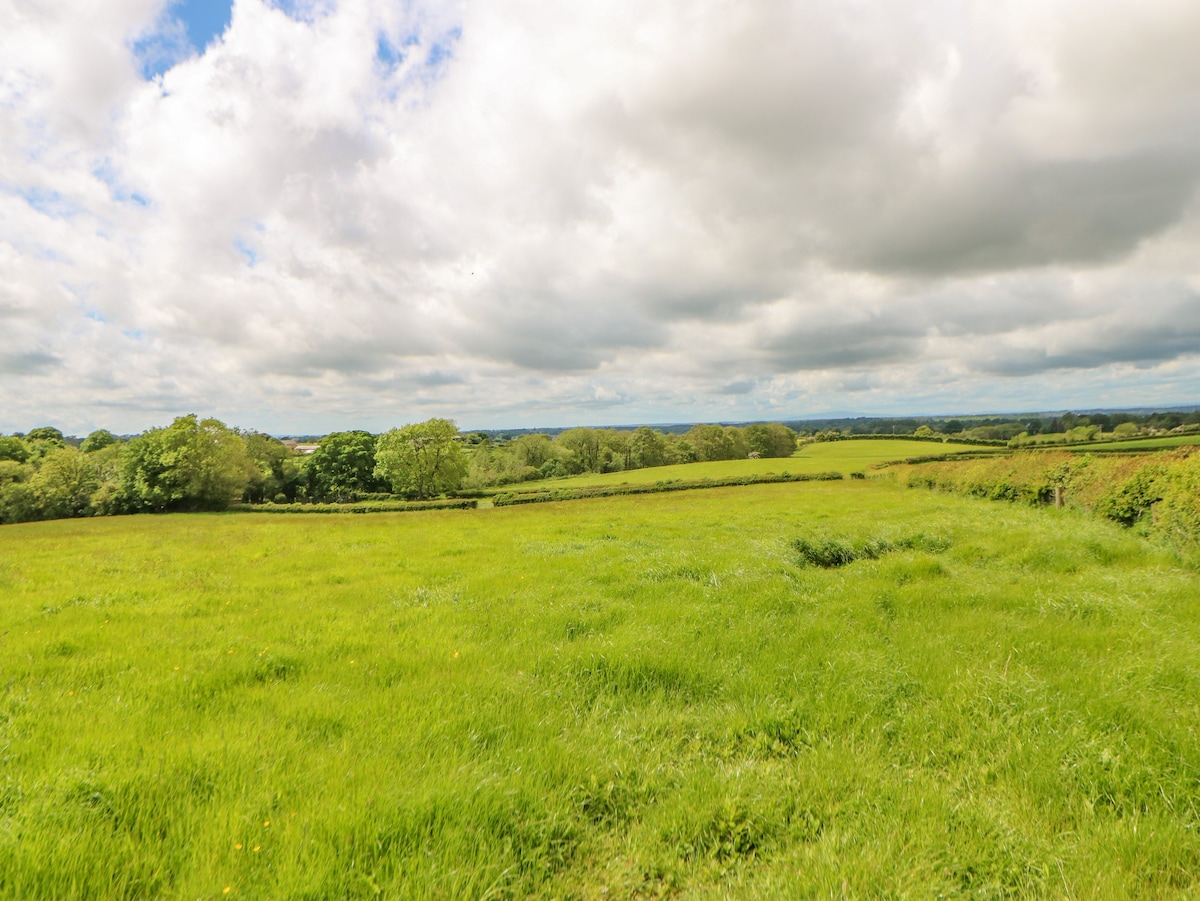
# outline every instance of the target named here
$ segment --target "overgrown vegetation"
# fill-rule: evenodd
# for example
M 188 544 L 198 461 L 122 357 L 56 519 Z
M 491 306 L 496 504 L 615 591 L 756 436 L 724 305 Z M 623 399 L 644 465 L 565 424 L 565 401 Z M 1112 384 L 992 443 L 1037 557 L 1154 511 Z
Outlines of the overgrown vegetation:
M 935 554 L 947 549 L 950 545 L 944 538 L 916 535 L 899 537 L 875 536 L 857 541 L 835 536 L 795 538 L 790 544 L 800 563 L 825 568 L 835 568 L 848 565 L 858 560 L 875 560 L 894 551 L 919 549 Z
M 1083 509 L 1126 526 L 1136 526 L 1144 533 L 1162 536 L 1181 544 L 1200 542 L 1200 448 L 1182 447 L 1173 450 L 1135 455 L 1110 456 L 1059 452 L 1027 452 L 972 461 L 946 461 L 909 467 L 902 477 L 909 486 L 951 491 L 974 496 L 1036 504 L 1054 503 L 1056 488 L 1063 505 Z

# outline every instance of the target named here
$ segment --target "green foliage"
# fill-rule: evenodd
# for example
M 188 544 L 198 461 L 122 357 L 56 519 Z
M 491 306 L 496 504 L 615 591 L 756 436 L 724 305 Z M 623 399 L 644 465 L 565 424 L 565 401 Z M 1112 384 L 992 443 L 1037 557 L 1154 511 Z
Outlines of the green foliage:
M 246 486 L 243 491 L 243 500 L 248 503 L 259 503 L 281 496 L 289 502 L 295 501 L 302 489 L 302 483 L 305 474 L 302 461 L 293 450 L 274 437 L 255 431 L 241 432 L 249 460 L 253 465 L 248 469 Z
M 567 460 L 566 467 L 573 475 L 582 472 L 602 472 L 602 434 L 598 430 L 587 428 L 575 428 L 566 430 L 558 435 L 554 442 L 565 451 Z
M 12 481 L 5 485 L 0 485 L 0 523 L 17 523 L 33 521 L 42 518 L 39 500 L 32 486 L 28 482 Z
M 244 489 L 250 464 L 244 443 L 239 436 L 216 419 L 199 420 L 195 414 L 176 418 L 170 427 L 148 430 L 124 446 L 121 459 L 121 485 L 119 503 L 125 510 L 157 512 L 188 510 L 220 510 L 228 506 Z
M 60 430 L 54 427 L 44 426 L 33 429 L 25 435 L 26 442 L 47 441 L 56 442 L 61 445 L 65 443 L 64 436 Z
M 835 568 L 845 566 L 858 560 L 875 560 L 886 554 L 896 551 L 918 549 L 931 553 L 939 553 L 949 548 L 949 543 L 945 538 L 919 535 L 896 538 L 877 536 L 857 541 L 840 537 L 798 538 L 791 541 L 791 547 L 801 565 L 811 565 L 823 568 Z
M 702 462 L 741 459 L 747 457 L 750 447 L 742 431 L 736 428 L 714 424 L 701 424 L 693 427 L 686 435 L 695 449 L 697 459 Z
M 92 453 L 100 450 L 106 447 L 119 443 L 119 439 L 110 431 L 106 429 L 101 429 L 91 432 L 80 445 L 80 450 L 86 453 Z
M 0 436 L 0 461 L 14 461 L 18 463 L 24 463 L 29 459 L 30 451 L 24 441 L 14 436 Z
M 306 470 L 311 496 L 320 499 L 347 499 L 361 493 L 375 491 L 384 484 L 375 473 L 377 438 L 368 431 L 356 430 L 329 434 L 322 438 L 317 449 L 308 457 Z
M 453 421 L 435 418 L 422 423 L 414 424 L 391 430 L 380 437 L 376 454 L 376 476 L 391 484 L 393 491 L 399 494 L 410 494 L 421 499 L 460 488 L 468 469 L 468 459 L 458 439 L 458 429 Z
M 957 492 L 973 496 L 1043 505 L 1053 501 L 1055 487 L 1062 489 L 1066 505 L 1092 512 L 1125 526 L 1137 525 L 1151 534 L 1161 534 L 1181 544 L 1200 542 L 1200 481 L 1195 474 L 1200 467 L 1200 452 L 1184 447 L 1175 450 L 1127 455 L 1101 456 L 1065 452 L 1024 452 L 983 460 L 938 462 L 913 466 L 904 474 L 908 485 Z
M 757 453 L 760 457 L 769 458 L 790 457 L 797 449 L 796 434 L 793 430 L 779 423 L 759 424 L 747 425 L 742 431 L 749 452 Z
M 641 426 L 635 430 L 630 440 L 629 452 L 632 466 L 638 468 L 655 467 L 664 465 L 666 458 L 666 442 L 661 433 L 647 426 Z
M 97 468 L 84 452 L 70 447 L 64 447 L 50 454 L 44 461 L 30 484 L 38 500 L 41 517 L 51 519 L 84 516 L 92 512 L 91 499 L 100 486 Z
M 343 504 L 315 504 L 295 503 L 242 505 L 234 508 L 235 512 L 244 513 L 287 514 L 335 514 L 350 513 L 355 514 L 376 513 L 413 512 L 434 510 L 467 509 L 475 509 L 478 505 L 478 499 L 446 499 L 421 502 L 395 501 L 365 501 Z

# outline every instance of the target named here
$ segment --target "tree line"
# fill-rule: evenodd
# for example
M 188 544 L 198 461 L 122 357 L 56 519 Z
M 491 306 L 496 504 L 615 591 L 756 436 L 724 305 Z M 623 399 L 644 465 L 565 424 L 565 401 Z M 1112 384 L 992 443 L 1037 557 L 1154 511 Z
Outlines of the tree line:
M 305 456 L 277 438 L 258 431 L 230 428 L 219 420 L 189 415 L 125 440 L 102 428 L 79 441 L 50 426 L 0 437 L 0 523 L 99 515 L 221 510 L 233 503 L 348 502 L 385 494 L 421 500 L 448 493 L 591 472 L 606 472 L 699 461 L 789 456 L 796 450 L 796 432 L 778 423 L 745 426 L 697 425 L 684 434 L 667 434 L 645 426 L 632 430 L 574 428 L 555 435 L 528 434 L 511 441 L 494 441 L 484 433 L 460 434 L 453 420 L 433 419 L 376 434 L 361 430 L 337 432 L 322 437 L 314 453 Z

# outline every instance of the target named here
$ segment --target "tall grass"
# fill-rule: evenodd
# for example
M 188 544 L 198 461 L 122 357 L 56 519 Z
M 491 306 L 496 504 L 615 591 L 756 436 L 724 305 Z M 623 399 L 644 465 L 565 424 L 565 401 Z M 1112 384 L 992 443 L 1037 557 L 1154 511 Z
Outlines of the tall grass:
M 877 480 L 757 486 L 466 512 L 307 518 L 188 515 L 45 523 L 0 529 L 0 628 L 5 665 L 0 710 L 0 896 L 17 898 L 738 897 L 1194 897 L 1200 868 L 1200 614 L 1196 575 L 1163 549 L 1088 516 L 902 490 Z M 826 539 L 888 549 L 828 570 L 797 559 L 797 541 Z

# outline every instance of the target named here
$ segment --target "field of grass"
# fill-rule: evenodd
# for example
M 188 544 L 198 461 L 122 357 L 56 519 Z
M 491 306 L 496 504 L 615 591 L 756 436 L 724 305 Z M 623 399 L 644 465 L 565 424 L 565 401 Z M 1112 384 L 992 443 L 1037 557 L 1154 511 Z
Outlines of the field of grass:
M 589 486 L 607 486 L 619 484 L 647 484 L 669 480 L 725 479 L 768 473 L 806 473 L 863 471 L 874 464 L 924 455 L 989 450 L 976 446 L 895 439 L 891 440 L 851 440 L 814 443 L 805 446 L 792 457 L 751 459 L 684 464 L 600 474 L 592 473 L 562 479 L 508 486 L 496 490 L 503 491 L 540 490 L 544 488 L 571 488 Z
M 0 531 L 0 645 L 5 663 L 0 708 L 0 896 L 26 899 L 117 898 L 892 897 L 1194 897 L 1200 886 L 1200 579 L 1167 552 L 1114 526 L 1066 511 L 1038 510 L 860 481 L 771 485 L 467 512 L 339 517 L 146 516 L 5 526 Z M 811 547 L 851 547 L 862 558 L 831 570 L 805 563 Z
M 1073 445 L 1071 449 L 1120 450 L 1165 449 L 1200 444 L 1200 434 L 1161 436 L 1119 441 L 1101 441 L 1084 445 Z

